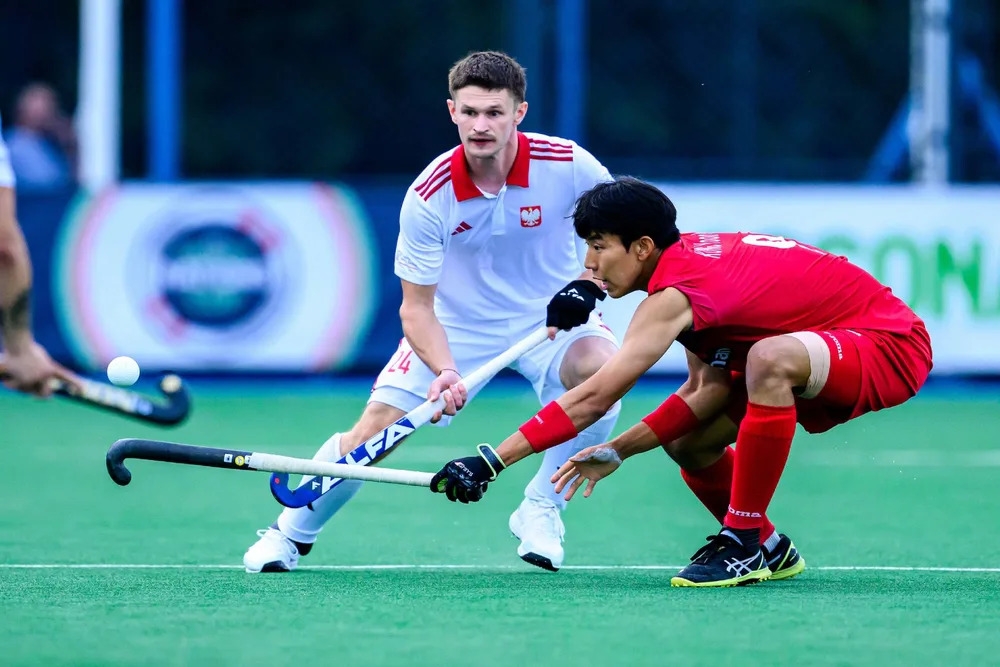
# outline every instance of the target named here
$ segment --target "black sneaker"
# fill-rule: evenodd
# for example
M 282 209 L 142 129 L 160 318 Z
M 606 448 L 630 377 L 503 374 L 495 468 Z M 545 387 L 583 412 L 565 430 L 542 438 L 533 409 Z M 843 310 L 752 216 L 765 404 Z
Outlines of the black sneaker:
M 772 575 L 762 552 L 759 548 L 751 554 L 741 543 L 725 532 L 707 537 L 708 543 L 692 555 L 692 562 L 671 579 L 671 586 L 694 587 L 725 587 L 752 584 L 766 579 Z
M 805 561 L 800 555 L 792 541 L 785 534 L 779 534 L 779 543 L 773 551 L 763 550 L 769 568 L 772 572 L 771 581 L 791 578 L 803 572 L 806 566 Z

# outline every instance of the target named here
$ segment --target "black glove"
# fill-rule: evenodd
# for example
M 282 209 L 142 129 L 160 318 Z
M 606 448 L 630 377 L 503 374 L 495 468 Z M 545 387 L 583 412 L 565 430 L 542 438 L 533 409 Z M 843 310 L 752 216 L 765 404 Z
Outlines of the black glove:
M 433 493 L 445 493 L 449 500 L 465 503 L 480 501 L 487 489 L 488 482 L 493 481 L 505 466 L 500 458 L 489 444 L 478 444 L 478 455 L 456 459 L 449 462 L 432 478 L 430 488 Z
M 606 294 L 597 284 L 590 280 L 581 279 L 572 281 L 551 299 L 547 307 L 546 327 L 555 327 L 561 330 L 568 330 L 586 323 L 598 300 L 604 300 Z

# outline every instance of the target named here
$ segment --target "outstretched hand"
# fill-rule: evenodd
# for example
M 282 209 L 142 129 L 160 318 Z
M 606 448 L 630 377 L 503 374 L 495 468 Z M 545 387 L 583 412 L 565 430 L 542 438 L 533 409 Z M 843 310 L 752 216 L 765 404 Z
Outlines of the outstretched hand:
M 555 484 L 555 493 L 561 493 L 568 488 L 565 498 L 569 502 L 586 480 L 587 485 L 583 493 L 583 497 L 589 497 L 598 481 L 613 473 L 622 463 L 621 459 L 616 451 L 607 444 L 602 444 L 583 449 L 564 463 L 549 480 Z

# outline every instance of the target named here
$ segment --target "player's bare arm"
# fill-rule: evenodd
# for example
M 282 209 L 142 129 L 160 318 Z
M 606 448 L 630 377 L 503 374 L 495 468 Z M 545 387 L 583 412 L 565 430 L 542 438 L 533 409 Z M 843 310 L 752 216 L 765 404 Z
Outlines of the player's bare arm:
M 480 499 L 481 491 L 468 495 L 467 491 L 480 490 L 483 483 L 493 480 L 503 469 L 528 456 L 565 442 L 598 420 L 631 389 L 641 376 L 659 360 L 680 333 L 691 326 L 693 315 L 687 298 L 678 290 L 669 288 L 646 298 L 638 307 L 626 333 L 621 349 L 607 361 L 601 369 L 586 381 L 545 407 L 517 431 L 502 442 L 495 450 L 486 445 L 479 445 L 479 455 L 455 460 L 446 465 L 435 477 L 431 491 L 446 493 L 449 498 L 465 501 Z
M 631 389 L 641 376 L 659 360 L 680 333 L 691 325 L 691 311 L 686 298 L 677 290 L 669 289 L 647 297 L 638 307 L 626 333 L 621 349 L 596 373 L 587 381 L 560 397 L 557 402 L 578 432 L 596 421 Z M 506 466 L 535 453 L 522 431 L 517 431 L 502 442 L 497 448 L 497 452 Z
M 416 354 L 437 374 L 446 369 L 454 369 L 455 363 L 449 347 L 446 334 L 435 313 L 433 308 L 436 285 L 420 285 L 402 280 L 403 299 L 399 311 L 403 332 Z
M 0 340 L 4 354 L 0 356 L 0 375 L 4 375 L 4 384 L 13 389 L 44 396 L 52 393 L 48 380 L 53 377 L 75 385 L 77 379 L 71 372 L 52 361 L 46 351 L 35 342 L 31 328 L 31 299 L 32 269 L 26 243 L 15 216 L 14 189 L 0 186 Z
M 711 366 L 702 361 L 698 356 L 687 350 L 686 355 L 689 372 L 687 380 L 677 389 L 676 395 L 685 401 L 699 421 L 705 421 L 717 415 L 725 406 L 729 398 L 731 382 L 731 374 L 728 370 Z
M 689 351 L 686 351 L 689 373 L 687 379 L 674 394 L 686 403 L 700 423 L 717 415 L 725 406 L 730 392 L 730 375 L 728 371 L 710 366 Z M 645 420 L 640 422 L 609 442 L 608 446 L 612 447 L 622 460 L 658 447 L 663 443 Z
M 32 270 L 26 244 L 15 217 L 14 191 L 10 188 L 0 188 L 0 339 L 7 354 L 14 354 L 28 347 L 32 341 L 30 326 L 30 299 Z
M 610 475 L 629 457 L 666 445 L 650 424 L 655 412 L 607 443 L 584 448 L 561 466 L 551 478 L 557 493 L 566 492 L 566 499 L 570 500 L 583 483 L 587 483 L 583 496 L 589 497 L 598 481 Z M 716 416 L 724 407 L 730 392 L 730 381 L 729 372 L 706 364 L 690 351 L 686 351 L 689 375 L 685 382 L 663 405 L 669 406 L 671 401 L 682 400 L 699 424 Z
M 456 385 L 461 378 L 450 349 L 445 331 L 434 311 L 434 297 L 437 285 L 419 285 L 402 279 L 403 300 L 399 311 L 404 335 L 415 353 L 437 376 L 428 391 L 428 398 L 434 400 L 446 389 L 454 388 L 446 397 L 446 406 L 443 414 L 452 415 L 463 406 L 467 395 L 462 385 Z

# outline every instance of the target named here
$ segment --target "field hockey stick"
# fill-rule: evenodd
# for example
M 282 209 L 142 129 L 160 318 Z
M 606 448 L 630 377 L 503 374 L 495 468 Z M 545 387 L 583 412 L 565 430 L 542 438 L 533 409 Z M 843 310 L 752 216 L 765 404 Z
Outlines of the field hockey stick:
M 130 483 L 132 475 L 123 462 L 127 459 L 141 459 L 171 463 L 237 470 L 273 472 L 319 476 L 333 476 L 344 478 L 405 485 L 429 487 L 433 473 L 348 465 L 256 452 L 208 447 L 154 440 L 138 439 L 123 439 L 115 442 L 108 451 L 106 459 L 108 473 L 117 484 L 124 486 Z
M 51 390 L 56 395 L 145 422 L 165 426 L 177 425 L 186 419 L 190 411 L 191 403 L 190 396 L 181 378 L 173 374 L 163 376 L 158 386 L 163 400 L 154 401 L 136 392 L 104 383 L 80 378 L 77 386 L 54 377 L 49 380 Z M 4 378 L 3 367 L 0 363 L 0 381 Z
M 434 401 L 428 400 L 358 446 L 352 451 L 338 460 L 337 464 L 367 466 L 394 448 L 417 429 L 430 421 L 434 414 L 443 408 L 445 401 L 443 396 Z M 290 488 L 288 472 L 271 475 L 270 484 L 271 492 L 277 501 L 285 507 L 296 508 L 308 506 L 341 482 L 345 478 L 328 475 L 317 475 L 303 479 L 298 488 Z M 461 380 L 467 390 L 477 388 L 490 380 L 493 376 L 547 339 L 547 329 L 541 328 L 523 339 Z

